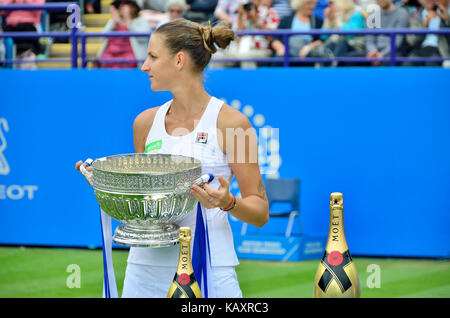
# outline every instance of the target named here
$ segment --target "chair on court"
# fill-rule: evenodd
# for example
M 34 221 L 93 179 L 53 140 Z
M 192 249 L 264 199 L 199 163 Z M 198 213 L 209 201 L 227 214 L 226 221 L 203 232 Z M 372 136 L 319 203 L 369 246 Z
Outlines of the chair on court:
M 300 215 L 300 179 L 289 179 L 266 179 L 265 188 L 269 204 L 269 214 L 271 218 L 275 217 L 280 218 L 288 218 L 285 234 L 286 237 L 290 237 L 292 232 L 294 222 L 296 217 Z M 271 210 L 274 203 L 286 203 L 290 204 L 290 210 L 280 212 Z M 243 223 L 241 230 L 241 235 L 246 235 L 247 224 Z M 302 234 L 301 221 L 300 223 L 300 234 Z

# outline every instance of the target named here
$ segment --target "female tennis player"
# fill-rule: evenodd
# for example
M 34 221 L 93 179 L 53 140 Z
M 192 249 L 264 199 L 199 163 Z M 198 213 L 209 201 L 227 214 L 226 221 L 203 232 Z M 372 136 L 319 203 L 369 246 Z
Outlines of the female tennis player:
M 162 153 L 195 157 L 202 161 L 202 173 L 212 173 L 215 177 L 212 182 L 201 187 L 193 185 L 190 192 L 193 197 L 198 200 L 205 211 L 208 234 L 210 257 L 210 279 L 213 290 L 208 293 L 214 297 L 233 298 L 242 297 L 234 266 L 239 264 L 234 248 L 232 232 L 228 220 L 228 213 L 246 223 L 261 227 L 269 220 L 268 204 L 257 158 L 257 136 L 248 118 L 240 112 L 205 91 L 202 79 L 203 71 L 216 51 L 216 45 L 224 50 L 235 37 L 234 31 L 225 26 L 202 25 L 183 19 L 177 19 L 162 25 L 152 33 L 148 48 L 148 57 L 140 70 L 148 74 L 152 91 L 170 91 L 173 95 L 173 99 L 158 107 L 149 108 L 137 116 L 134 122 L 134 144 L 136 153 Z M 179 246 L 162 248 L 150 248 L 130 247 L 122 297 L 166 297 L 174 277 L 178 260 Z M 196 229 L 197 207 L 178 223 L 181 226 L 189 226 L 194 234 Z M 241 199 L 230 193 L 229 187 L 234 174 L 241 192 Z M 193 246 L 195 257 L 195 242 L 191 242 Z M 78 170 L 82 162 L 76 164 Z

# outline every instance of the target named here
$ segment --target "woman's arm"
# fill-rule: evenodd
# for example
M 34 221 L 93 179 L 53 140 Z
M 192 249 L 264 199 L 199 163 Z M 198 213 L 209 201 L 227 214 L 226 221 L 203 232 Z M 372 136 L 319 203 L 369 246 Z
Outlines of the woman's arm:
M 134 120 L 133 129 L 133 136 L 135 152 L 138 153 L 145 153 L 145 143 L 149 132 L 154 120 L 154 118 L 159 107 L 155 107 L 146 110 L 138 115 Z
M 226 23 L 230 26 L 231 26 L 232 22 L 230 17 L 227 13 L 227 7 L 229 4 L 229 0 L 218 0 L 218 2 L 216 8 L 214 12 L 214 16 L 215 16 L 220 20 Z
M 129 31 L 132 32 L 141 32 L 143 33 L 152 31 L 151 30 L 151 28 L 148 22 L 145 18 L 139 17 L 138 18 L 132 19 L 130 23 L 127 25 Z M 148 39 L 144 38 L 146 43 L 147 41 L 148 43 Z
M 242 198 L 236 198 L 236 206 L 229 213 L 235 217 L 242 221 L 256 226 L 261 227 L 267 222 L 269 218 L 268 203 L 262 178 L 260 173 L 258 161 L 258 146 L 257 135 L 248 118 L 240 112 L 229 106 L 225 105 L 219 114 L 218 127 L 222 134 L 223 143 L 222 148 L 227 156 L 229 164 L 237 180 Z
M 116 21 L 112 18 L 108 20 L 106 24 L 102 30 L 102 33 L 108 33 L 114 30 L 115 24 L 118 21 Z
M 247 117 L 230 106 L 226 105 L 220 111 L 218 120 L 219 144 L 224 152 L 227 156 L 228 162 L 235 176 L 238 183 L 242 198 L 236 198 L 236 204 L 234 208 L 228 212 L 233 216 L 244 222 L 261 227 L 269 220 L 268 204 L 263 181 L 260 172 L 258 162 L 258 148 L 257 137 L 255 131 Z M 202 203 L 207 208 L 217 207 L 224 208 L 232 201 L 232 195 L 229 190 L 229 181 L 220 176 L 219 179 L 221 185 L 218 190 L 215 190 L 205 183 L 204 190 L 194 185 L 192 195 Z M 207 201 L 210 197 L 214 197 L 211 202 Z

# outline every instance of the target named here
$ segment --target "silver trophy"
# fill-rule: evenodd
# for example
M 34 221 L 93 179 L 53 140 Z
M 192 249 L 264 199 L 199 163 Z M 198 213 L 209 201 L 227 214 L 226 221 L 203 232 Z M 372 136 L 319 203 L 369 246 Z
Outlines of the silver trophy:
M 117 227 L 112 241 L 118 245 L 141 247 L 163 247 L 177 244 L 179 240 L 179 227 L 175 222 L 180 221 L 195 207 L 197 200 L 189 194 L 192 184 L 202 185 L 204 181 L 209 183 L 213 179 L 212 175 L 201 175 L 201 162 L 195 158 L 177 155 L 161 154 L 125 154 L 100 158 L 93 161 L 89 159 L 79 169 L 94 188 L 96 198 L 102 210 L 115 219 L 123 224 Z M 93 170 L 89 173 L 84 166 L 91 165 Z

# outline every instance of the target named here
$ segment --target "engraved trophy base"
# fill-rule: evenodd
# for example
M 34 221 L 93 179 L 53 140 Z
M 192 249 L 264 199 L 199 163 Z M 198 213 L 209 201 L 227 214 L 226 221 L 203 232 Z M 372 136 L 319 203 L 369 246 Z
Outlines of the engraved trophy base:
M 116 228 L 113 240 L 114 243 L 119 245 L 133 247 L 166 247 L 175 245 L 179 243 L 179 226 L 175 224 L 166 224 L 158 227 L 145 228 L 135 227 L 128 225 L 121 225 Z

